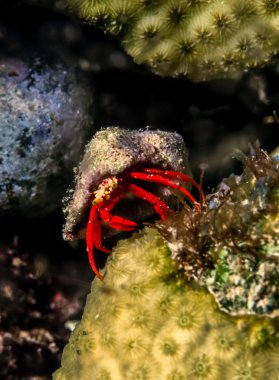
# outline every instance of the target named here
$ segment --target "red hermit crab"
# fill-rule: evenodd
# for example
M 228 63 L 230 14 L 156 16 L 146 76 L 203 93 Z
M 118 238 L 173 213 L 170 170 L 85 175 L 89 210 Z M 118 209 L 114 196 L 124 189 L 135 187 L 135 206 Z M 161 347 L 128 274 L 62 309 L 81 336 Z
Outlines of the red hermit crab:
M 163 221 L 170 209 L 165 200 L 172 198 L 171 189 L 179 190 L 194 205 L 199 213 L 201 209 L 200 204 L 182 183 L 191 184 L 198 189 L 201 199 L 204 200 L 204 194 L 198 183 L 188 175 L 189 169 L 186 150 L 181 136 L 175 133 L 159 131 L 128 131 L 115 127 L 111 127 L 97 133 L 88 145 L 83 159 L 80 166 L 75 190 L 71 201 L 65 209 L 67 216 L 64 231 L 64 238 L 68 240 L 84 236 L 84 229 L 85 233 L 89 261 L 94 273 L 101 279 L 103 278 L 97 268 L 94 258 L 94 248 L 106 253 L 112 252 L 102 245 L 101 223 L 105 223 L 111 228 L 126 231 L 133 231 L 138 225 L 137 221 L 143 219 L 135 210 L 134 221 L 111 213 L 121 199 L 131 196 L 151 205 L 149 213 L 157 213 Z M 146 189 L 146 183 L 156 184 L 154 192 Z M 85 219 L 91 203 L 87 226 Z
M 204 199 L 203 193 L 199 185 L 191 178 L 185 174 L 174 171 L 162 170 L 155 168 L 144 168 L 141 172 L 133 171 L 128 173 L 123 177 L 118 177 L 114 176 L 104 179 L 94 193 L 86 234 L 86 239 L 89 261 L 94 272 L 101 280 L 102 278 L 95 264 L 93 253 L 95 247 L 99 250 L 106 253 L 112 252 L 102 246 L 101 237 L 101 227 L 99 217 L 112 228 L 121 230 L 130 231 L 134 230 L 137 226 L 136 222 L 111 214 L 112 210 L 117 203 L 125 194 L 130 192 L 135 196 L 143 199 L 150 203 L 158 214 L 164 221 L 169 208 L 160 198 L 142 187 L 132 182 L 132 180 L 141 180 L 149 182 L 158 183 L 165 185 L 178 190 L 185 194 L 194 205 L 199 212 L 201 211 L 199 204 L 189 191 L 172 180 L 173 179 L 191 183 L 198 189 Z

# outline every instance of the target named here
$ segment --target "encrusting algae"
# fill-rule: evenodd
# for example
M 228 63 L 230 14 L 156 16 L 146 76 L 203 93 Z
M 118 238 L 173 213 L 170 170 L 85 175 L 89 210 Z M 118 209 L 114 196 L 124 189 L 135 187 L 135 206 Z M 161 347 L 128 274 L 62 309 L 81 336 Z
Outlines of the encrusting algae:
M 217 192 L 207 196 L 208 202 L 202 214 L 193 213 L 187 206 L 182 212 L 173 213 L 164 224 L 159 223 L 158 228 L 166 238 L 174 259 L 179 262 L 181 270 L 189 281 L 195 280 L 203 284 L 213 293 L 221 308 L 227 312 L 234 315 L 247 314 L 279 316 L 279 271 L 278 267 L 279 255 L 279 170 L 278 156 L 270 156 L 262 150 L 257 142 L 251 149 L 251 156 L 246 156 L 240 152 L 236 152 L 236 156 L 243 162 L 245 172 L 240 176 L 230 176 L 221 183 Z

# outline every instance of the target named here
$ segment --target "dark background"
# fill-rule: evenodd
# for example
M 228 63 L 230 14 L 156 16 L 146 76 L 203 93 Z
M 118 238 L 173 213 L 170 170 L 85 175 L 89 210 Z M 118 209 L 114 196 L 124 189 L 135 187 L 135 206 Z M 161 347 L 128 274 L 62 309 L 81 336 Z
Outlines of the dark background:
M 233 151 L 237 148 L 249 154 L 249 144 L 259 139 L 262 147 L 269 152 L 276 147 L 279 126 L 273 115 L 278 111 L 279 97 L 279 61 L 276 56 L 265 68 L 252 71 L 235 80 L 217 80 L 204 83 L 194 83 L 186 79 L 161 78 L 149 72 L 146 68 L 134 64 L 122 49 L 120 42 L 89 25 L 62 14 L 20 1 L 0 0 L 0 57 L 26 57 L 41 53 L 46 60 L 57 59 L 78 66 L 85 71 L 95 96 L 94 123 L 91 134 L 102 127 L 114 125 L 132 129 L 146 127 L 175 131 L 182 134 L 189 151 L 194 177 L 199 179 L 200 173 L 199 165 L 204 163 L 208 165 L 204 178 L 203 187 L 206 193 L 212 192 L 221 179 L 233 172 L 240 174 L 242 165 L 233 158 Z M 84 241 L 70 245 L 62 240 L 63 215 L 60 207 L 56 212 L 43 218 L 29 218 L 28 214 L 23 217 L 15 214 L 11 216 L 0 214 L 0 379 L 49 379 L 53 370 L 59 366 L 61 351 L 68 338 L 69 331 L 65 326 L 66 321 L 80 319 L 86 295 L 89 291 L 92 274 L 87 261 Z M 58 349 L 53 353 L 49 342 L 54 342 Z M 42 275 L 33 275 L 43 266 Z M 70 184 L 65 184 L 65 190 Z M 48 339 L 47 332 L 52 338 Z M 29 299 L 31 293 L 33 301 Z

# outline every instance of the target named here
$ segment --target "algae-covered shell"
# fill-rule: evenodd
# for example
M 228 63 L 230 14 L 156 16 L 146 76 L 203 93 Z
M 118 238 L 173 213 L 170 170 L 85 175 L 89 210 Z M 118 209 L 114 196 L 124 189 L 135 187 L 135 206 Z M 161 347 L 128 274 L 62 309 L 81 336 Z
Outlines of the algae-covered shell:
M 182 136 L 176 133 L 161 131 L 153 131 L 148 129 L 137 131 L 128 130 L 117 127 L 110 127 L 97 132 L 96 134 L 86 147 L 84 156 L 79 166 L 74 190 L 70 191 L 64 202 L 67 204 L 64 210 L 66 217 L 66 223 L 64 229 L 64 239 L 71 240 L 82 236 L 82 223 L 93 192 L 98 186 L 103 179 L 115 175 L 119 175 L 133 167 L 138 167 L 149 166 L 178 171 L 186 174 L 190 174 L 190 170 L 188 160 L 188 154 Z

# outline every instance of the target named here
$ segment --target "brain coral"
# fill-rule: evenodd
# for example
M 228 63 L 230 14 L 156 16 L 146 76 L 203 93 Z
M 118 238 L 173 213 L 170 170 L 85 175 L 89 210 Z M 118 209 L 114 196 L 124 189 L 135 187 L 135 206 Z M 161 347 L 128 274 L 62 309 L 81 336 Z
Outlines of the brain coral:
M 168 0 L 67 0 L 68 9 L 79 17 L 101 27 L 108 32 L 119 36 L 126 51 L 134 58 L 135 62 L 149 66 L 153 72 L 163 76 L 187 76 L 194 80 L 204 80 L 213 78 L 236 77 L 240 73 L 253 67 L 265 64 L 274 54 L 278 53 L 279 32 L 279 0 Z

